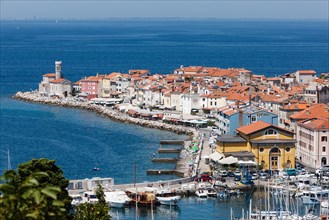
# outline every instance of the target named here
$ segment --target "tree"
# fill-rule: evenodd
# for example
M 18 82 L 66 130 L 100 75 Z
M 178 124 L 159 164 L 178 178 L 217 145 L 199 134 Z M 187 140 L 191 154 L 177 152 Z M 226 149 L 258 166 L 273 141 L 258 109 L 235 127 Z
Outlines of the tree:
M 42 220 L 55 219 L 66 219 L 66 210 L 62 201 L 58 200 L 58 196 L 61 191 L 60 187 L 49 184 L 42 184 L 37 180 L 40 178 L 45 178 L 50 176 L 45 172 L 33 172 L 28 176 L 19 182 L 16 181 L 20 178 L 14 170 L 10 170 L 5 172 L 1 179 L 0 191 L 2 195 L 0 199 L 0 219 L 14 220 L 19 219 L 38 219 Z
M 76 212 L 74 216 L 74 220 L 107 220 L 111 218 L 109 214 L 109 208 L 107 204 L 106 203 L 103 189 L 101 185 L 98 185 L 96 192 L 96 197 L 97 195 L 98 202 L 94 203 L 95 204 L 89 203 L 84 203 L 80 205 L 76 208 Z
M 39 183 L 43 187 L 47 185 L 57 186 L 61 189 L 58 195 L 58 200 L 64 202 L 67 214 L 69 214 L 72 199 L 69 197 L 68 193 L 67 188 L 69 184 L 69 180 L 65 178 L 63 174 L 63 170 L 55 164 L 55 160 L 51 160 L 45 158 L 33 159 L 27 162 L 18 165 L 18 174 L 16 179 L 11 183 L 14 184 L 19 183 L 23 181 L 34 172 L 43 172 L 47 173 L 47 176 L 38 176 L 37 179 Z

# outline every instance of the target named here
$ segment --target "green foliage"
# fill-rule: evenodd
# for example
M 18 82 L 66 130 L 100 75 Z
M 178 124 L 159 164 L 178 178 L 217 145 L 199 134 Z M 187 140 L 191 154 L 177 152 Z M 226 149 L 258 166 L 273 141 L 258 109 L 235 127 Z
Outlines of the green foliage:
M 94 203 L 95 204 L 89 203 L 85 203 L 80 205 L 76 208 L 76 212 L 74 216 L 74 220 L 107 220 L 111 218 L 109 214 L 109 208 L 107 204 L 106 205 L 105 197 L 103 189 L 101 185 L 98 185 L 96 192 L 96 197 L 97 195 L 98 202 Z
M 55 164 L 55 160 L 51 160 L 44 158 L 38 159 L 33 159 L 18 166 L 18 175 L 16 179 L 11 183 L 14 184 L 19 183 L 30 175 L 35 172 L 43 172 L 47 173 L 47 176 L 37 176 L 36 178 L 41 186 L 44 187 L 48 185 L 59 187 L 62 190 L 58 194 L 58 199 L 65 204 L 66 212 L 69 213 L 70 208 L 72 199 L 69 197 L 67 189 L 69 182 L 69 180 L 64 177 L 62 169 Z M 52 193 L 52 189 L 45 192 L 46 194 L 48 191 L 50 196 Z
M 215 125 L 215 121 L 211 120 L 208 120 L 207 122 L 207 126 L 214 126 Z
M 46 172 L 33 172 L 28 176 L 23 179 L 13 170 L 10 170 L 5 172 L 1 179 L 0 191 L 3 195 L 0 199 L 0 219 L 14 220 L 19 219 L 36 219 L 40 220 L 57 219 L 66 219 L 66 210 L 63 202 L 58 199 L 58 197 L 62 188 L 48 184 L 41 184 L 38 180 L 38 178 L 50 178 Z
M 97 202 L 93 204 L 91 203 L 84 203 L 78 206 L 77 206 L 75 215 L 74 216 L 74 220 L 106 220 L 110 219 L 109 210 L 108 206 L 100 203 L 101 202 Z
M 105 195 L 102 187 L 99 183 L 96 190 L 96 196 L 97 198 L 99 203 L 104 204 L 106 205 L 105 196 Z

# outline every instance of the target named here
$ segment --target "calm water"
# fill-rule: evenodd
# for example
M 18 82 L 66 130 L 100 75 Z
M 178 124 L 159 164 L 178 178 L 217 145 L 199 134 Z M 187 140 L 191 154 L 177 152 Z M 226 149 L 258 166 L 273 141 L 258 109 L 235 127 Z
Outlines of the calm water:
M 125 72 L 129 69 L 144 68 L 150 69 L 152 73 L 168 73 L 181 65 L 197 65 L 227 67 L 244 67 L 257 73 L 272 76 L 301 69 L 313 69 L 319 72 L 328 72 L 328 21 L 231 21 L 209 20 L 115 20 L 111 21 L 47 21 L 1 21 L 1 70 L 0 87 L 1 91 L 0 170 L 7 168 L 6 150 L 10 148 L 12 168 L 32 158 L 45 157 L 54 159 L 63 168 L 66 178 L 82 178 L 95 176 L 114 177 L 117 183 L 133 182 L 133 161 L 137 161 L 138 181 L 166 179 L 174 176 L 151 177 L 146 175 L 146 170 L 153 168 L 172 168 L 170 164 L 151 164 L 152 154 L 158 149 L 160 139 L 185 139 L 186 137 L 163 131 L 154 130 L 110 121 L 90 112 L 21 102 L 8 98 L 17 91 L 36 89 L 42 74 L 54 71 L 54 60 L 63 60 L 63 74 L 73 81 L 89 75 L 119 71 Z M 226 201 L 212 200 L 200 201 L 193 198 L 183 200 L 180 208 L 171 211 L 162 207 L 155 210 L 155 219 L 195 219 L 228 219 L 228 210 L 231 205 L 236 213 L 241 212 L 241 206 L 247 209 L 249 198 L 241 198 L 237 200 Z M 133 209 L 117 212 L 118 219 L 133 219 L 135 211 Z M 150 219 L 150 212 L 142 209 L 140 213 L 140 219 Z M 96 166 L 102 170 L 95 174 L 91 169 Z

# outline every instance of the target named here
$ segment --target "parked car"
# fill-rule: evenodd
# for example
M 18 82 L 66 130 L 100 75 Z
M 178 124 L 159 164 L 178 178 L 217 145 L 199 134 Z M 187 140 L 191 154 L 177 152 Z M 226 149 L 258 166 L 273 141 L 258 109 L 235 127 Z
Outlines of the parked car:
M 219 171 L 219 176 L 223 177 L 227 177 L 228 176 L 228 172 L 226 170 L 223 170 Z
M 199 174 L 201 175 L 197 177 L 196 176 L 195 181 L 199 182 L 203 181 L 201 182 L 210 181 L 212 180 L 212 179 L 210 175 L 206 173 L 201 173 L 203 174 Z
M 235 175 L 234 177 L 234 181 L 240 181 L 241 179 L 241 175 Z
M 257 173 L 253 173 L 252 176 L 252 180 L 256 180 L 260 177 L 259 176 Z
M 230 171 L 226 174 L 228 174 L 228 177 L 234 177 L 235 176 L 234 172 Z

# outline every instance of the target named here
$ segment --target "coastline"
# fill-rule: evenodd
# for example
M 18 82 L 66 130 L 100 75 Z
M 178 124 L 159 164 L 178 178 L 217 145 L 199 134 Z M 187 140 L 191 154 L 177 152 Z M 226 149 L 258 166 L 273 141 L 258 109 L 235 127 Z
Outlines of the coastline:
M 124 123 L 128 123 L 140 126 L 162 130 L 170 131 L 179 134 L 186 134 L 192 139 L 193 137 L 198 135 L 195 129 L 182 126 L 178 125 L 168 124 L 161 122 L 157 121 L 153 121 L 137 118 L 130 117 L 130 116 L 119 111 L 106 107 L 86 102 L 82 102 L 72 99 L 63 99 L 44 97 L 40 96 L 37 92 L 18 92 L 11 98 L 15 99 L 28 102 L 59 106 L 69 108 L 75 108 L 89 111 L 94 112 L 100 115 L 107 117 L 112 120 Z

